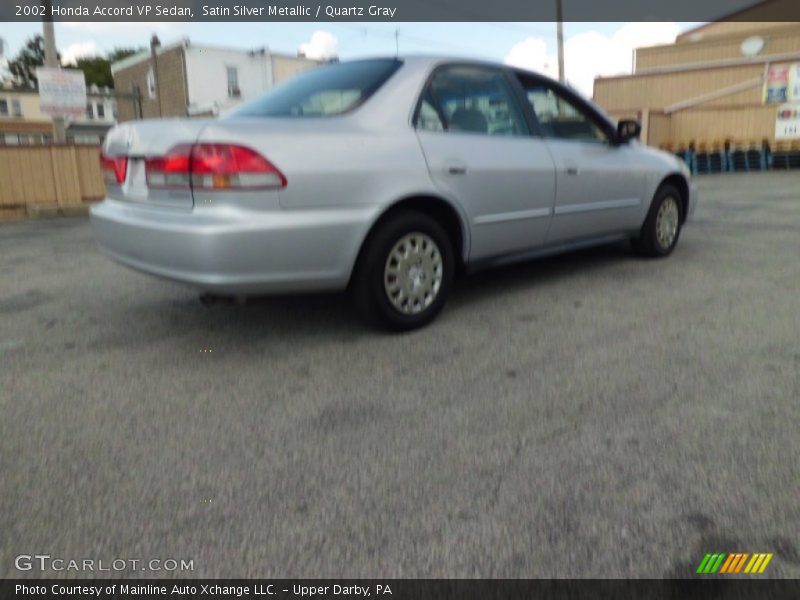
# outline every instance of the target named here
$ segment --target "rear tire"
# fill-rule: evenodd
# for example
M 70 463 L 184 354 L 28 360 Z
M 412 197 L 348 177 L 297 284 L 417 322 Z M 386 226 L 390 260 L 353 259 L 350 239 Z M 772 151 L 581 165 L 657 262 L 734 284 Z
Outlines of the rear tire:
M 354 274 L 351 289 L 354 300 L 361 313 L 372 323 L 393 331 L 408 331 L 425 326 L 435 318 L 443 307 L 451 287 L 454 273 L 454 254 L 451 241 L 443 228 L 431 216 L 411 210 L 401 210 L 391 215 L 371 232 L 363 247 Z
M 663 185 L 657 190 L 647 216 L 638 237 L 632 239 L 631 243 L 634 249 L 638 254 L 649 257 L 666 257 L 674 250 L 679 238 L 683 221 L 683 208 L 682 197 L 678 189 L 671 185 Z

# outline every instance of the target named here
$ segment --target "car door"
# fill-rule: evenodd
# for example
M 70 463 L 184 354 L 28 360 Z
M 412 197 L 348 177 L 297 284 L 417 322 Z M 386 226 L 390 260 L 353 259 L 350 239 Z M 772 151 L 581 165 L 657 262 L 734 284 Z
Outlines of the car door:
M 613 126 L 574 93 L 543 78 L 521 73 L 517 75 L 536 120 L 538 128 L 546 142 L 555 163 L 557 191 L 553 217 L 546 243 L 556 243 L 636 230 L 641 224 L 641 207 L 646 184 L 646 174 L 643 166 L 637 166 L 634 148 L 629 144 L 615 144 Z
M 521 100 L 511 76 L 505 69 L 471 65 L 448 65 L 437 69 L 430 78 L 421 98 L 415 119 L 418 138 L 433 182 L 444 194 L 458 202 L 469 219 L 471 231 L 470 261 L 516 252 L 544 244 L 555 200 L 555 177 L 553 160 L 544 141 L 531 135 Z

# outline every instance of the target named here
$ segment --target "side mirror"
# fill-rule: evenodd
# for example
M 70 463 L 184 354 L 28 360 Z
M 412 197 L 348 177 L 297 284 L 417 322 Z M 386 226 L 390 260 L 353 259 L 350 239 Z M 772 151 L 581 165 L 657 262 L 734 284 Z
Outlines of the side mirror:
M 626 143 L 631 140 L 639 138 L 642 129 L 641 125 L 638 121 L 625 119 L 618 122 L 617 129 L 617 143 Z

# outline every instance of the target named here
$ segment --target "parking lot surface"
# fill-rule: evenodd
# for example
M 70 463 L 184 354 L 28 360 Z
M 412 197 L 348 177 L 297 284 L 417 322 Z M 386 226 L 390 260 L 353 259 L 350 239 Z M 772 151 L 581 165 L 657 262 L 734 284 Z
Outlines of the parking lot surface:
M 701 204 L 670 259 L 639 260 L 620 244 L 478 274 L 461 282 L 436 323 L 411 335 L 389 335 L 365 328 L 342 295 L 273 298 L 203 307 L 194 291 L 129 271 L 98 254 L 85 218 L 0 224 L 0 577 L 42 576 L 14 569 L 14 556 L 39 553 L 70 559 L 194 559 L 193 577 L 676 577 L 692 574 L 706 552 L 775 552 L 766 576 L 800 578 L 800 199 L 798 174 L 756 174 L 700 177 Z M 48 576 L 92 577 L 98 573 L 46 572 Z

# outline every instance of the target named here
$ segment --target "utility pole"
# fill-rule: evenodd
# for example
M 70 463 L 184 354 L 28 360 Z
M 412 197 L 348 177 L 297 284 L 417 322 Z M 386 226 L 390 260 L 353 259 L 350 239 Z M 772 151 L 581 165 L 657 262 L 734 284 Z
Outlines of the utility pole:
M 562 0 L 556 0 L 557 35 L 558 55 L 558 72 L 559 80 L 562 84 L 565 83 L 564 51 L 563 22 L 563 15 Z
M 396 51 L 396 57 L 400 56 L 399 55 L 399 29 L 395 29 L 395 33 Z
M 157 35 L 153 34 L 151 38 L 150 46 L 151 54 L 151 62 L 153 75 L 153 79 L 155 91 L 155 97 L 157 105 L 158 113 L 159 118 L 163 117 L 162 100 L 158 70 L 158 50 L 161 44 Z
M 55 41 L 54 24 L 52 16 L 51 0 L 43 0 L 42 5 L 45 11 L 43 23 L 43 36 L 45 48 L 45 67 L 50 68 L 60 68 Z M 66 130 L 64 118 L 58 117 L 53 117 L 53 124 L 54 142 L 60 144 L 66 142 Z

